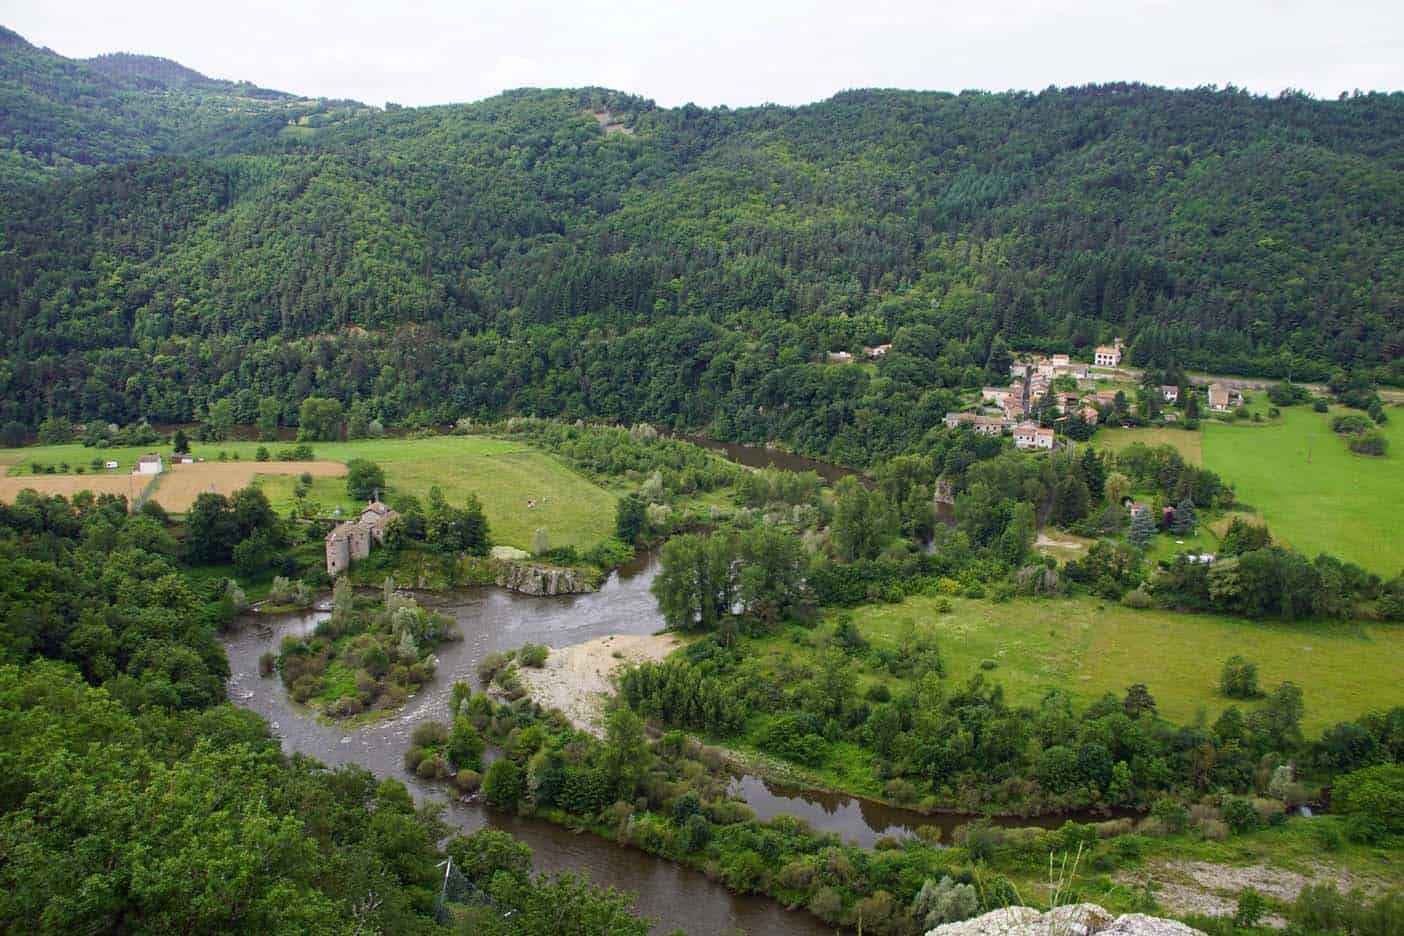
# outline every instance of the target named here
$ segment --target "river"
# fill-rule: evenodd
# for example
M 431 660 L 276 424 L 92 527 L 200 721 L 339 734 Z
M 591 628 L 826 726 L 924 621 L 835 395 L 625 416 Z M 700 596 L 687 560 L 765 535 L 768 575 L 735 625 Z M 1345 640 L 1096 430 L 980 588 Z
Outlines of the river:
M 447 799 L 444 786 L 420 781 L 402 769 L 402 756 L 414 725 L 427 720 L 447 721 L 448 687 L 462 679 L 477 685 L 476 663 L 488 653 L 535 642 L 558 648 L 610 634 L 651 634 L 663 626 L 649 587 L 657 570 L 652 554 L 613 574 L 597 594 L 535 599 L 493 587 L 424 598 L 424 603 L 457 620 L 464 640 L 441 645 L 436 679 L 393 719 L 350 731 L 319 722 L 290 700 L 277 678 L 259 678 L 258 656 L 277 647 L 284 635 L 308 633 L 324 614 L 316 612 L 260 618 L 254 615 L 227 636 L 225 644 L 231 666 L 230 699 L 266 717 L 286 751 L 306 754 L 328 765 L 357 764 L 380 776 L 404 781 L 418 800 L 448 800 L 447 821 L 466 832 L 489 826 L 507 831 L 532 848 L 537 869 L 544 872 L 577 872 L 600 884 L 636 893 L 638 913 L 657 922 L 656 933 L 681 928 L 691 934 L 714 934 L 733 927 L 753 933 L 817 936 L 834 931 L 804 911 L 789 911 L 768 898 L 735 895 L 698 872 L 588 834 L 578 834 L 544 821 L 514 816 Z
M 664 625 L 649 588 L 658 570 L 655 555 L 649 553 L 613 574 L 596 594 L 546 598 L 529 597 L 492 587 L 422 597 L 423 604 L 455 619 L 463 639 L 441 645 L 435 680 L 391 719 L 349 731 L 321 722 L 290 700 L 278 679 L 258 677 L 258 659 L 265 651 L 275 651 L 284 636 L 308 634 L 326 612 L 263 616 L 250 615 L 224 639 L 231 668 L 230 699 L 266 717 L 286 751 L 305 754 L 329 765 L 358 764 L 379 776 L 400 779 L 418 799 L 448 801 L 447 821 L 467 832 L 487 826 L 506 830 L 532 848 L 537 868 L 545 872 L 575 871 L 601 884 L 636 893 L 638 913 L 658 922 L 657 932 L 681 928 L 692 934 L 710 934 L 737 927 L 754 934 L 829 934 L 834 930 L 803 911 L 788 911 L 768 898 L 734 895 L 699 872 L 587 834 L 578 834 L 544 821 L 504 814 L 448 798 L 444 785 L 420 781 L 401 767 L 412 728 L 425 720 L 448 721 L 449 687 L 458 680 L 477 685 L 476 665 L 487 653 L 514 649 L 528 642 L 560 648 L 611 634 L 652 634 Z M 764 820 L 783 813 L 803 817 L 817 830 L 835 833 L 855 844 L 869 848 L 882 836 L 905 836 L 921 825 L 941 825 L 945 837 L 967 817 L 929 816 L 841 794 L 799 789 L 744 775 L 732 787 Z

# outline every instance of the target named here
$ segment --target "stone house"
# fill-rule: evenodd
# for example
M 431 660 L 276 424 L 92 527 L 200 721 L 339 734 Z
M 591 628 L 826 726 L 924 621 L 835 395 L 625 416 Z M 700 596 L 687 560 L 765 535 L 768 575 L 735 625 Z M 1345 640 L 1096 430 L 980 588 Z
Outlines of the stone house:
M 353 562 L 367 558 L 373 545 L 383 545 L 385 538 L 385 528 L 398 514 L 381 503 L 377 496 L 368 503 L 355 520 L 339 523 L 325 538 L 326 564 L 328 575 L 334 578 L 346 570 Z
M 1208 392 L 1209 406 L 1212 411 L 1219 412 L 1226 412 L 1243 404 L 1243 398 L 1239 391 L 1221 383 L 1214 383 L 1209 386 Z

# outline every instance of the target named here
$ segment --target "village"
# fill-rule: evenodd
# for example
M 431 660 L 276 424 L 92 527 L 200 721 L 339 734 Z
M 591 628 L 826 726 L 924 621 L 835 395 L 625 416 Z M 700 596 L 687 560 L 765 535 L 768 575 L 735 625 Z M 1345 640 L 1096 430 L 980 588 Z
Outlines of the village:
M 1134 391 L 1134 385 L 1107 384 L 1118 376 L 1125 348 L 1119 338 L 1111 344 L 1095 347 L 1093 364 L 1072 360 L 1068 354 L 1039 355 L 1013 361 L 1009 367 L 1010 385 L 982 387 L 979 398 L 963 411 L 947 413 L 943 421 L 947 428 L 967 427 L 977 433 L 993 436 L 1010 434 L 1017 449 L 1051 451 L 1058 446 L 1057 436 L 1076 420 L 1089 429 L 1117 417 L 1118 397 L 1123 408 L 1128 404 L 1128 390 Z M 1241 392 L 1217 381 L 1208 386 L 1207 397 L 1209 412 L 1226 415 L 1244 403 Z M 1154 388 L 1157 416 L 1166 423 L 1179 422 L 1181 414 L 1163 406 L 1175 407 L 1181 403 L 1181 386 L 1168 383 Z M 1198 415 L 1198 399 L 1186 399 L 1188 416 Z M 1045 412 L 1057 414 L 1044 419 Z

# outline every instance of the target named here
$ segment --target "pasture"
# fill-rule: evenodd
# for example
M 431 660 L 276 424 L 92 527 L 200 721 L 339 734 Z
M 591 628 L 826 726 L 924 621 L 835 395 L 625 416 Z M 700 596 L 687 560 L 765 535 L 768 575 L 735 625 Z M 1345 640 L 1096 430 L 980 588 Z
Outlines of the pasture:
M 938 611 L 940 599 L 914 597 L 897 604 L 865 606 L 850 613 L 863 636 L 874 643 L 894 645 L 905 621 L 912 621 L 919 633 L 935 637 L 950 680 L 964 681 L 988 660 L 996 664 L 985 676 L 1003 686 L 1011 703 L 1036 705 L 1048 689 L 1061 688 L 1083 705 L 1111 692 L 1121 696 L 1129 684 L 1146 683 L 1162 715 L 1178 723 L 1192 722 L 1202 710 L 1210 722 L 1231 704 L 1251 708 L 1255 703 L 1234 702 L 1217 692 L 1223 660 L 1238 652 L 1259 665 L 1260 683 L 1268 692 L 1285 679 L 1295 682 L 1305 693 L 1304 729 L 1311 736 L 1335 722 L 1404 703 L 1404 690 L 1397 677 L 1404 665 L 1404 626 L 1330 622 L 1284 623 L 1251 621 L 1222 616 L 1136 610 L 1086 597 L 1049 600 L 1019 599 L 1002 603 L 951 597 L 949 613 Z M 799 653 L 793 642 L 778 637 L 756 642 L 768 653 Z M 817 629 L 821 636 L 833 629 L 831 619 Z
M 1167 428 L 1135 428 L 1127 429 L 1116 427 L 1099 429 L 1092 439 L 1092 444 L 1105 451 L 1118 452 L 1138 442 L 1152 447 L 1168 445 L 1177 450 L 1187 463 L 1194 465 L 1202 465 L 1202 432 Z
M 431 487 L 438 486 L 449 501 L 461 505 L 471 493 L 477 495 L 485 507 L 495 542 L 530 550 L 535 529 L 547 528 L 552 546 L 591 547 L 613 532 L 615 496 L 576 473 L 553 456 L 517 441 L 475 436 L 439 436 L 421 439 L 389 439 L 310 443 L 316 460 L 309 462 L 254 461 L 257 450 L 264 445 L 274 454 L 293 444 L 248 442 L 191 443 L 191 454 L 208 460 L 194 465 L 172 466 L 158 485 L 152 499 L 176 513 L 185 510 L 199 492 L 213 488 L 225 494 L 256 480 L 280 514 L 294 507 L 294 487 L 303 471 L 314 475 L 308 500 L 318 505 L 319 515 L 331 517 L 339 507 L 343 515 L 360 506 L 347 492 L 343 478 L 346 462 L 362 457 L 383 467 L 388 489 L 381 494 L 389 503 L 404 493 L 426 500 Z M 40 446 L 6 451 L 10 475 L 0 479 L 0 498 L 26 487 L 68 494 L 93 487 L 98 478 L 115 493 L 128 494 L 129 470 L 141 454 L 158 451 L 169 458 L 169 447 L 91 449 L 76 445 Z M 118 460 L 119 470 L 80 475 L 32 473 L 32 463 L 86 465 L 94 458 Z
M 1276 539 L 1312 556 L 1324 551 L 1390 578 L 1404 569 L 1404 538 L 1398 529 L 1399 499 L 1404 493 L 1404 409 L 1390 407 L 1391 420 L 1382 428 L 1391 445 L 1383 457 L 1360 456 L 1348 450 L 1345 438 L 1330 430 L 1330 416 L 1347 411 L 1334 406 L 1328 416 L 1302 406 L 1283 409 L 1281 418 L 1269 424 L 1205 423 L 1203 431 L 1204 464 L 1234 485 L 1238 499 L 1266 521 Z

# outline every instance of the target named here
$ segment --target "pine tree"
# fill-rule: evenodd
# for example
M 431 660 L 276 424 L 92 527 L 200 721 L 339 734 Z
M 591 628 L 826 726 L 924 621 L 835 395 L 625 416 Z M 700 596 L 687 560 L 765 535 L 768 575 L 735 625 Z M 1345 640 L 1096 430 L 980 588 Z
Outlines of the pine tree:
M 1191 498 L 1185 497 L 1175 507 L 1172 525 L 1172 531 L 1181 536 L 1192 536 L 1197 532 L 1198 522 L 1197 511 Z
M 1128 542 L 1139 550 L 1148 547 L 1156 531 L 1155 524 L 1152 518 L 1150 509 L 1146 508 L 1133 513 L 1131 517 L 1128 535 Z

